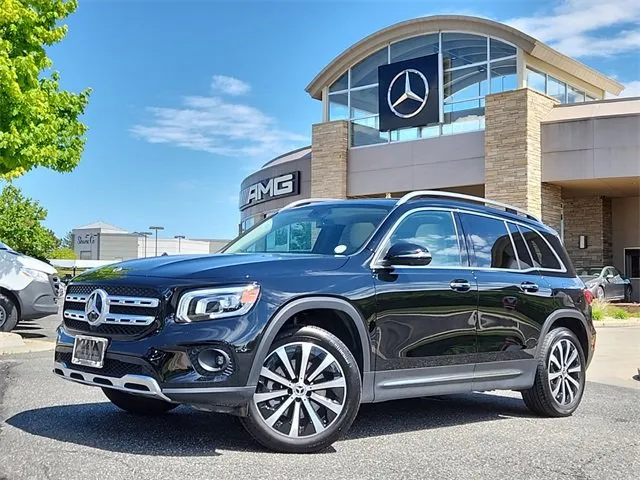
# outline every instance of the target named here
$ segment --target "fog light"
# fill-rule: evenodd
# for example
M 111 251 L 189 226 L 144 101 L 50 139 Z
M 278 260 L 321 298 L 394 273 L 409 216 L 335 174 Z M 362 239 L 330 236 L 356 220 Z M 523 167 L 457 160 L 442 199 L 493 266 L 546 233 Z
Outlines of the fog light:
M 197 359 L 200 367 L 209 372 L 219 372 L 224 370 L 228 365 L 230 360 L 228 355 L 223 351 L 216 349 L 206 349 L 200 351 Z

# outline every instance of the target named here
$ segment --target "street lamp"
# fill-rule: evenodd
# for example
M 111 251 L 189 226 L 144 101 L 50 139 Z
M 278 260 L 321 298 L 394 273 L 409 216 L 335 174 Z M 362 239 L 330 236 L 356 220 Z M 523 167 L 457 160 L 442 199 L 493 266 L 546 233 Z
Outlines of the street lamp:
M 164 227 L 162 226 L 150 226 L 149 229 L 151 230 L 155 230 L 155 255 L 157 258 L 158 254 L 158 230 L 164 230 Z
M 147 237 L 150 235 L 152 235 L 152 232 L 132 232 L 135 234 L 139 236 L 143 236 L 144 238 L 144 258 L 148 257 L 147 256 Z
M 175 235 L 174 238 L 178 239 L 178 253 L 181 253 L 181 239 L 185 239 L 186 237 L 183 235 Z

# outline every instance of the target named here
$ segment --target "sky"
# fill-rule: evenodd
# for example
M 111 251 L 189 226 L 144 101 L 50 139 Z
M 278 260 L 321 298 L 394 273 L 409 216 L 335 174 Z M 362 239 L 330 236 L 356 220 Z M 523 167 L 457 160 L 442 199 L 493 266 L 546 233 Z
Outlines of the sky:
M 371 33 L 401 21 L 434 14 L 460 14 L 480 16 L 510 24 L 626 85 L 624 96 L 640 96 L 640 0 L 570 0 L 380 1 L 292 0 L 288 1 L 150 0 L 79 0 L 79 8 L 66 22 L 70 28 L 66 39 L 48 50 L 56 71 L 60 71 L 62 88 L 76 92 L 90 86 L 93 90 L 83 121 L 89 126 L 83 158 L 74 172 L 63 174 L 43 169 L 32 170 L 15 182 L 27 196 L 38 200 L 49 211 L 45 224 L 60 236 L 74 228 L 100 220 L 130 231 L 146 230 L 149 225 L 164 225 L 164 236 L 185 235 L 189 238 L 231 238 L 237 234 L 239 185 L 245 177 L 272 158 L 294 148 L 310 144 L 311 125 L 321 120 L 321 102 L 311 99 L 304 89 L 317 73 L 344 50 Z

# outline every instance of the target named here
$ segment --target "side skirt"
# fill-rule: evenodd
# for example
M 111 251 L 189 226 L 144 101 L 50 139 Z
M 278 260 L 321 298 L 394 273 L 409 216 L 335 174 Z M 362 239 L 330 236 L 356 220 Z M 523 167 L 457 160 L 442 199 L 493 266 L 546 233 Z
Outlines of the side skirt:
M 528 389 L 533 385 L 536 367 L 536 359 L 527 359 L 484 363 L 420 368 L 375 372 L 373 402 L 379 402 L 405 398 L 466 393 L 474 391 L 505 390 L 517 390 Z M 368 403 L 364 397 L 362 403 Z

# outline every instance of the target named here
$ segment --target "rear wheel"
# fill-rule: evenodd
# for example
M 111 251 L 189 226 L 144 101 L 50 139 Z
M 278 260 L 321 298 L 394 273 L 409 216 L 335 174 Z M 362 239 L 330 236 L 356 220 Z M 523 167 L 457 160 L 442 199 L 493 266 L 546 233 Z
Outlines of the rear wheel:
M 16 306 L 12 300 L 8 297 L 0 293 L 0 332 L 9 332 L 14 329 L 17 324 L 19 320 L 18 311 Z
M 141 415 L 157 415 L 165 413 L 177 407 L 179 405 L 161 400 L 133 394 L 114 389 L 102 388 L 103 392 L 112 403 L 121 409 L 130 413 Z
M 522 392 L 523 399 L 528 408 L 534 412 L 545 416 L 556 417 L 570 416 L 580 404 L 584 390 L 586 364 L 584 355 L 581 345 L 574 333 L 565 327 L 551 330 L 544 340 L 540 357 L 538 362 L 534 385 L 531 389 Z
M 358 412 L 361 393 L 361 380 L 356 361 L 346 346 L 334 335 L 318 327 L 307 326 L 280 335 L 273 344 L 263 364 L 256 392 L 249 406 L 248 416 L 240 419 L 245 428 L 263 446 L 278 451 L 296 453 L 310 453 L 327 448 L 349 429 Z
M 625 287 L 624 296 L 624 303 L 629 303 L 631 302 L 632 288 L 629 284 Z

